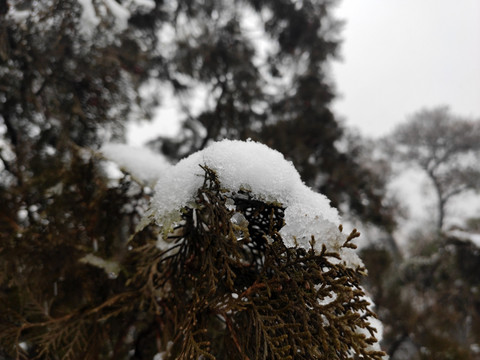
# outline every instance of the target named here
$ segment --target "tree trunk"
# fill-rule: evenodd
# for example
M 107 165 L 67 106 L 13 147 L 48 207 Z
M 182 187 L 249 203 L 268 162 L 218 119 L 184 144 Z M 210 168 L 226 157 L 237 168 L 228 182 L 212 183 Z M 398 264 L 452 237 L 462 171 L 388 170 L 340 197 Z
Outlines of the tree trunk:
M 427 170 L 427 172 L 432 181 L 434 185 L 437 196 L 438 204 L 438 210 L 437 231 L 440 233 L 442 230 L 444 220 L 445 212 L 445 208 L 447 200 L 448 199 L 444 196 L 443 191 L 437 178 L 433 172 L 429 170 Z

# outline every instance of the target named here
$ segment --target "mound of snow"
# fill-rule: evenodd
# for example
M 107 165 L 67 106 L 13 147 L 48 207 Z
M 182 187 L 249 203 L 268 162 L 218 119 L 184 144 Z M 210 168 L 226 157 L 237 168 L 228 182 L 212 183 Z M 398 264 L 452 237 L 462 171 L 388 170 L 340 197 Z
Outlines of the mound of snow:
M 480 247 L 480 234 L 473 233 L 465 231 L 460 230 L 456 229 L 458 230 L 452 230 L 446 233 L 449 235 L 456 238 L 461 241 L 470 242 L 475 245 L 475 246 Z
M 162 173 L 155 187 L 155 194 L 151 203 L 151 214 L 159 225 L 180 217 L 180 209 L 194 202 L 194 197 L 204 181 L 204 170 L 199 166 L 205 166 L 215 171 L 223 188 L 232 192 L 248 190 L 254 198 L 267 202 L 281 203 L 285 210 L 285 226 L 279 231 L 287 247 L 296 245 L 309 249 L 312 235 L 316 240 L 316 250 L 320 250 L 324 243 L 329 250 L 340 252 L 343 261 L 348 265 L 354 267 L 361 265 L 361 261 L 351 249 L 341 248 L 347 237 L 339 231 L 340 219 L 337 210 L 330 206 L 330 201 L 323 195 L 315 192 L 304 184 L 292 163 L 286 160 L 281 153 L 257 142 L 222 140 L 180 161 L 168 171 Z
M 153 186 L 162 175 L 170 171 L 171 166 L 165 157 L 146 148 L 134 147 L 123 144 L 115 143 L 106 143 L 100 150 L 104 157 L 114 162 L 122 169 L 128 172 L 135 178 L 148 185 Z

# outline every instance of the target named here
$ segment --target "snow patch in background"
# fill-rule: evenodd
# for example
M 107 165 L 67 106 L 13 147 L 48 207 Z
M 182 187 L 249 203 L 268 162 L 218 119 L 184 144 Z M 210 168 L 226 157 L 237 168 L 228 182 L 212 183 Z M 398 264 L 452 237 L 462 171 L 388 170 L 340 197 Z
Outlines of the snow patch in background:
M 466 231 L 458 230 L 452 230 L 447 232 L 447 234 L 465 242 L 470 242 L 476 246 L 480 248 L 480 234 L 472 233 Z
M 28 10 L 17 10 L 14 6 L 10 6 L 9 10 L 7 14 L 7 17 L 12 19 L 12 20 L 18 24 L 20 24 L 25 25 L 27 20 L 31 14 L 32 13 Z
M 91 37 L 101 22 L 101 17 L 113 17 L 116 31 L 121 32 L 128 28 L 128 23 L 133 11 L 151 11 L 155 6 L 155 2 L 152 0 L 135 0 L 125 1 L 121 4 L 113 0 L 103 0 L 95 4 L 99 7 L 96 8 L 92 0 L 78 0 L 82 7 L 82 11 L 80 25 L 81 27 L 80 32 L 87 38 Z M 102 6 L 105 6 L 108 10 L 108 14 L 103 14 L 99 17 L 99 13 L 104 13 L 104 11 L 98 11 Z
M 114 0 L 103 0 L 109 11 L 114 17 L 115 19 L 115 23 L 118 31 L 120 32 L 124 30 L 128 27 L 128 20 L 131 16 L 130 11 Z
M 146 11 L 150 11 L 154 9 L 155 7 L 155 1 L 153 0 L 131 0 L 131 3 L 142 9 Z
M 153 187 L 153 186 L 161 175 L 168 172 L 171 166 L 165 157 L 146 148 L 134 147 L 123 144 L 115 143 L 107 143 L 101 148 L 100 152 L 108 159 L 114 162 L 122 169 L 123 169 L 132 175 L 135 179 L 139 180 L 145 184 Z
M 91 37 L 95 31 L 96 27 L 100 24 L 100 18 L 96 14 L 96 12 L 91 0 L 79 0 L 79 2 L 82 7 L 82 12 L 80 20 L 81 27 L 80 31 L 83 35 L 87 37 Z

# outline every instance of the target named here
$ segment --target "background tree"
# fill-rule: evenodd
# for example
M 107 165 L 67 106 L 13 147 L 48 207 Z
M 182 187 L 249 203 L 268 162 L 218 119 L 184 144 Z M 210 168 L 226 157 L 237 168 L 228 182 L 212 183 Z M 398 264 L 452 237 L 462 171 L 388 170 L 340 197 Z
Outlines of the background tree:
M 145 73 L 142 67 L 147 56 L 140 45 L 146 38 L 136 25 L 131 25 L 132 32 L 137 27 L 137 33 L 119 31 L 110 9 L 103 8 L 105 15 L 90 19 L 96 24 L 90 33 L 82 24 L 84 8 L 78 1 L 8 1 L 1 4 L 0 21 L 0 200 L 2 204 L 0 212 L 0 332 L 2 339 L 1 352 L 19 351 L 18 345 L 12 350 L 13 339 L 21 340 L 20 334 L 7 331 L 8 324 L 27 324 L 38 319 L 54 318 L 103 301 L 123 285 L 114 279 L 119 274 L 113 271 L 107 272 L 78 261 L 90 252 L 107 261 L 122 259 L 127 252 L 125 242 L 138 220 L 138 208 L 146 204 L 143 188 L 135 185 L 127 178 L 120 179 L 118 186 L 112 186 L 88 149 L 97 147 L 108 137 L 122 138 L 123 134 L 123 120 L 135 107 L 134 92 Z M 93 345 L 83 353 L 85 359 L 96 351 L 97 339 L 105 338 L 111 329 L 94 326 L 86 339 L 69 337 L 73 349 L 80 349 L 79 341 L 87 341 Z M 43 350 L 33 345 L 25 349 L 20 358 L 43 357 Z
M 394 154 L 400 160 L 417 165 L 428 175 L 434 187 L 438 203 L 438 221 L 437 225 L 438 231 L 442 230 L 447 205 L 452 197 L 470 190 L 478 190 L 480 186 L 480 165 L 478 161 L 480 157 L 480 121 L 453 115 L 447 107 L 438 107 L 438 108 L 422 110 L 412 116 L 407 123 L 401 125 L 395 130 L 390 139 Z
M 480 249 L 474 242 L 453 235 L 441 236 L 436 232 L 413 236 L 409 240 L 417 244 L 416 249 L 403 258 L 394 257 L 387 249 L 376 247 L 362 250 L 362 256 L 369 271 L 366 285 L 375 301 L 378 315 L 385 327 L 383 347 L 392 360 L 421 359 L 477 359 L 479 354 L 478 341 L 480 334 L 478 325 L 480 317 L 478 292 L 479 286 L 478 277 L 473 275 L 478 272 Z
M 195 3 L 180 3 L 171 16 L 176 36 L 168 43 L 174 50 L 165 60 L 168 64 L 168 78 L 182 105 L 183 117 L 183 136 L 175 138 L 161 138 L 149 144 L 175 160 L 203 148 L 210 142 L 224 138 L 258 140 L 280 151 L 293 161 L 307 183 L 330 198 L 335 206 L 341 205 L 364 220 L 391 230 L 394 223 L 392 208 L 384 201 L 385 187 L 383 179 L 367 167 L 363 167 L 356 151 L 342 151 L 337 144 L 344 139 L 344 130 L 328 106 L 335 96 L 328 70 L 328 62 L 336 57 L 340 41 L 338 35 L 341 23 L 331 16 L 330 11 L 336 1 L 257 1 L 211 2 L 206 6 Z M 199 110 L 194 107 L 190 95 L 204 93 L 206 106 Z
M 362 256 L 370 272 L 366 285 L 375 300 L 380 318 L 385 325 L 383 346 L 393 360 L 414 359 L 478 359 L 478 327 L 470 319 L 478 319 L 478 281 L 469 275 L 477 272 L 479 250 L 477 241 L 478 233 L 475 219 L 470 219 L 463 225 L 458 221 L 455 230 L 442 228 L 446 218 L 446 207 L 456 194 L 478 189 L 478 158 L 479 122 L 473 120 L 452 115 L 446 106 L 427 110 L 423 110 L 413 115 L 408 122 L 398 127 L 389 140 L 385 158 L 390 157 L 392 164 L 401 163 L 415 166 L 429 176 L 438 199 L 439 215 L 438 228 L 433 232 L 422 224 L 403 239 L 402 252 L 396 253 L 378 243 L 362 250 Z
M 59 123 L 50 130 L 69 126 L 77 135 L 76 143 L 98 142 L 98 125 L 104 124 L 101 131 L 103 138 L 121 138 L 123 132 L 121 119 L 138 119 L 149 115 L 150 106 L 158 102 L 158 93 L 145 97 L 135 92 L 141 84 L 161 84 L 159 89 L 169 87 L 180 102 L 183 115 L 183 132 L 178 138 L 161 139 L 153 146 L 176 160 L 202 148 L 211 141 L 223 138 L 257 139 L 283 152 L 296 164 L 306 182 L 331 198 L 335 206 L 341 205 L 365 220 L 391 229 L 394 223 L 392 209 L 382 201 L 385 194 L 382 178 L 363 166 L 355 154 L 339 150 L 337 143 L 343 139 L 343 129 L 330 110 L 329 105 L 335 94 L 328 72 L 328 61 L 337 56 L 341 23 L 330 15 L 330 10 L 336 2 L 330 0 L 301 2 L 260 0 L 195 2 L 134 1 L 126 3 L 110 1 L 61 1 L 7 3 L 2 38 L 5 65 L 4 74 L 9 73 L 4 92 L 10 94 L 3 104 L 11 119 L 21 91 L 25 99 L 36 100 L 36 110 L 30 105 L 28 111 L 39 115 L 37 123 L 56 117 Z M 10 132 L 23 133 L 13 121 L 5 120 Z M 202 98 L 206 104 L 199 110 L 192 97 Z M 354 174 L 352 183 L 345 184 L 343 173 Z M 370 183 L 377 184 L 373 192 Z M 47 22 L 46 14 L 53 14 Z

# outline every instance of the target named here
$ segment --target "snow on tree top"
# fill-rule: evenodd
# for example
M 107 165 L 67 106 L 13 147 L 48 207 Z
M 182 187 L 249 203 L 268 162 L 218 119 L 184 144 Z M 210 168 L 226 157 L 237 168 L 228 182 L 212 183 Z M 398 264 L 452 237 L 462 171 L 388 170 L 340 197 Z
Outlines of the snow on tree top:
M 107 143 L 100 150 L 104 157 L 116 163 L 121 168 L 127 171 L 138 180 L 149 186 L 154 186 L 160 175 L 168 172 L 171 165 L 168 162 L 165 157 L 146 148 L 139 148 L 117 143 Z
M 198 189 L 202 186 L 204 179 L 202 165 L 214 170 L 223 188 L 232 192 L 247 190 L 255 199 L 272 203 L 280 203 L 285 209 L 285 226 L 279 231 L 286 246 L 299 246 L 309 249 L 312 235 L 316 240 L 316 250 L 320 250 L 323 243 L 330 250 L 339 252 L 343 261 L 348 265 L 353 266 L 361 265 L 361 261 L 351 249 L 341 247 L 347 237 L 339 231 L 340 218 L 336 209 L 330 206 L 330 201 L 323 195 L 315 192 L 303 183 L 299 174 L 291 162 L 286 160 L 281 153 L 262 144 L 252 141 L 223 140 L 212 144 L 204 150 L 197 152 L 182 160 L 172 167 L 159 178 L 151 204 L 151 214 L 160 225 L 170 222 L 172 218 L 179 217 L 182 208 L 193 202 Z

